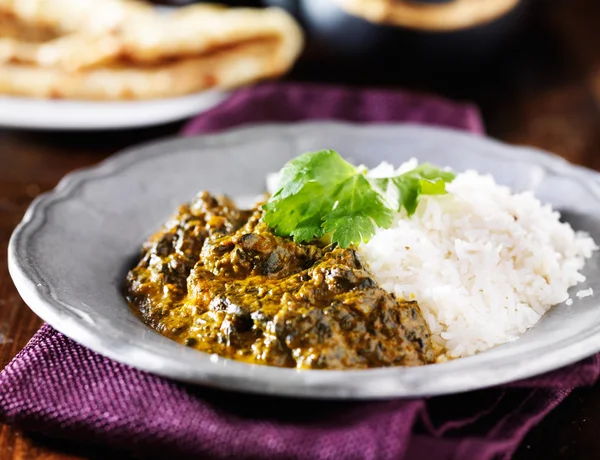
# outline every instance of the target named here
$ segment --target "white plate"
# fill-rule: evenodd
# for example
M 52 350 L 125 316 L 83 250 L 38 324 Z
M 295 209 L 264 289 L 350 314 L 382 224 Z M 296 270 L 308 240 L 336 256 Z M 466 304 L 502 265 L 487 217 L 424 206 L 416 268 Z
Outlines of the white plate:
M 42 99 L 6 96 L 0 96 L 0 126 L 16 128 L 61 130 L 95 130 L 136 128 L 157 125 L 182 120 L 211 109 L 229 97 L 230 92 L 210 90 L 181 97 L 138 101 L 93 101 Z M 158 12 L 167 13 L 176 9 L 176 7 L 156 6 Z
M 161 124 L 181 120 L 212 108 L 228 98 L 230 93 L 221 91 L 207 91 L 182 97 L 142 101 L 95 101 L 51 100 L 6 96 L 0 97 L 0 126 L 20 128 L 63 130 L 92 130 L 134 128 Z
M 599 256 L 597 252 L 584 269 L 588 281 L 572 289 L 573 305 L 557 304 L 537 324 L 516 341 L 465 359 L 419 367 L 340 371 L 305 371 L 256 365 L 211 356 L 169 340 L 140 322 L 128 307 L 122 295 L 125 275 L 137 260 L 142 242 L 166 220 L 179 204 L 187 201 L 201 189 L 240 197 L 255 196 L 264 190 L 265 174 L 279 170 L 286 161 L 303 152 L 332 147 L 357 163 L 373 166 L 383 161 L 398 164 L 412 157 L 461 170 L 470 168 L 494 175 L 498 181 L 516 190 L 531 189 L 542 200 L 555 206 L 575 228 L 589 231 L 596 241 L 600 241 L 600 187 L 599 174 L 572 165 L 555 156 L 531 149 L 518 148 L 461 132 L 409 125 L 357 125 L 333 123 L 309 123 L 305 124 L 248 127 L 217 135 L 169 140 L 129 150 L 93 168 L 70 174 L 51 192 L 36 199 L 13 234 L 9 248 L 9 270 L 23 299 L 39 316 L 61 332 L 94 351 L 137 368 L 182 381 L 253 392 L 315 398 L 374 398 L 407 397 L 462 392 L 525 378 L 564 366 L 600 351 L 600 310 L 597 295 L 581 299 L 574 297 L 575 290 L 591 288 L 600 293 Z

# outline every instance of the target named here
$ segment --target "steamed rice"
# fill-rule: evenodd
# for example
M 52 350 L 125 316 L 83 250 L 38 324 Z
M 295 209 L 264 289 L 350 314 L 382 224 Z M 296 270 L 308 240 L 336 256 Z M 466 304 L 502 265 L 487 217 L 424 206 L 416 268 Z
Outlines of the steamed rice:
M 431 330 L 434 343 L 442 350 L 441 359 L 464 357 L 516 339 L 535 324 L 551 306 L 562 302 L 573 303 L 568 294 L 569 288 L 586 280 L 580 271 L 597 246 L 587 234 L 574 231 L 569 224 L 560 222 L 560 215 L 549 206 L 543 204 L 530 192 L 514 194 L 506 187 L 498 185 L 490 175 L 481 175 L 473 170 L 457 174 L 454 181 L 447 186 L 448 194 L 439 196 L 422 196 L 416 213 L 409 218 L 404 211 L 395 215 L 393 226 L 388 229 L 379 229 L 369 242 L 359 245 L 358 250 L 383 288 L 395 294 L 398 298 L 417 301 Z M 374 177 L 387 177 L 413 169 L 419 163 L 413 159 L 396 169 L 385 162 L 367 173 Z M 273 193 L 277 188 L 278 175 L 267 177 L 268 190 Z
M 497 184 L 491 176 L 468 171 L 459 175 L 447 188 L 449 194 L 440 196 L 423 196 L 415 214 L 408 218 L 404 212 L 396 214 L 394 225 L 388 229 L 379 229 L 369 242 L 359 246 L 359 250 L 382 286 L 400 298 L 417 300 L 430 327 L 436 343 L 445 349 L 448 358 L 463 357 L 515 339 L 538 321 L 549 308 L 568 299 L 568 288 L 585 280 L 580 271 L 597 246 L 587 234 L 574 232 L 570 225 L 559 221 L 559 214 L 537 200 L 531 192 L 512 194 L 509 188 Z M 368 173 L 374 176 L 387 176 L 414 168 L 418 164 L 412 159 L 396 170 L 385 162 Z

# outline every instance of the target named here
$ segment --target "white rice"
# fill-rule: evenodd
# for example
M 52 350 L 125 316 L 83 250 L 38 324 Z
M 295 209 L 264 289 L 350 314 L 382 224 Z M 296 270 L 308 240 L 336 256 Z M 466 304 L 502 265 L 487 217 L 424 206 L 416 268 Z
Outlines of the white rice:
M 588 297 L 593 296 L 593 290 L 592 288 L 588 288 L 590 289 L 581 290 L 576 293 L 576 296 L 581 299 Z
M 437 344 L 446 349 L 446 357 L 453 358 L 467 356 L 515 339 L 538 321 L 549 308 L 568 299 L 568 288 L 586 280 L 579 272 L 597 247 L 589 235 L 574 232 L 570 225 L 559 222 L 559 214 L 535 198 L 531 192 L 512 194 L 509 188 L 498 185 L 491 176 L 468 171 L 459 175 L 447 188 L 450 193 L 442 196 L 423 196 L 415 214 L 409 218 L 405 213 L 397 215 L 393 226 L 388 229 L 380 229 L 368 243 L 360 245 L 359 250 L 382 286 L 400 298 L 417 300 L 428 323 Z M 395 169 L 390 164 L 382 164 L 368 175 L 392 175 Z M 394 172 L 415 168 L 416 161 L 412 160 Z
M 464 357 L 516 339 L 535 324 L 551 306 L 569 300 L 567 289 L 586 280 L 580 271 L 597 246 L 587 234 L 576 232 L 568 224 L 559 222 L 559 214 L 548 205 L 544 205 L 530 192 L 514 194 L 506 187 L 498 185 L 491 176 L 468 171 L 459 174 L 447 188 L 450 193 L 440 196 L 423 196 L 415 214 L 409 218 L 404 211 L 397 214 L 391 228 L 378 230 L 369 242 L 359 246 L 359 250 L 382 287 L 395 294 L 398 298 L 417 301 L 431 330 L 434 342 L 445 350 L 440 359 Z M 384 162 L 367 175 L 383 177 L 406 172 L 418 165 L 414 159 L 396 168 Z M 277 189 L 278 175 L 272 175 L 267 178 L 269 192 Z M 588 290 L 577 293 L 580 298 L 593 293 Z

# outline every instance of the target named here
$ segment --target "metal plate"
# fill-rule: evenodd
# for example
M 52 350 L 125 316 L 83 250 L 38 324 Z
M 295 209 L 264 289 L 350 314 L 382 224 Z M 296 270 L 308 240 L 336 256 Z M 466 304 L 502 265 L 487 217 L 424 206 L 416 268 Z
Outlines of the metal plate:
M 99 166 L 69 174 L 54 191 L 37 198 L 12 236 L 9 248 L 9 269 L 18 290 L 32 310 L 59 331 L 92 350 L 133 367 L 181 381 L 259 393 L 300 397 L 365 399 L 445 394 L 482 388 L 536 375 L 574 362 L 600 351 L 600 310 L 596 296 L 579 299 L 574 296 L 572 305 L 558 304 L 518 340 L 471 357 L 444 363 L 412 368 L 390 368 L 354 371 L 303 371 L 247 364 L 211 356 L 177 344 L 146 327 L 130 312 L 121 294 L 125 275 L 139 253 L 141 243 L 163 223 L 179 204 L 188 200 L 201 189 L 237 197 L 255 196 L 265 190 L 265 174 L 279 170 L 285 162 L 302 152 L 324 148 L 335 148 L 351 161 L 373 166 L 384 160 L 397 164 L 412 157 L 461 170 L 470 169 L 493 174 L 499 183 L 510 186 L 516 191 L 531 189 L 543 201 L 553 204 L 576 229 L 586 230 L 600 242 L 600 187 L 599 174 L 570 164 L 556 156 L 531 149 L 513 147 L 479 136 L 455 131 L 412 125 L 358 125 L 335 123 L 304 123 L 291 125 L 266 125 L 246 127 L 222 134 L 164 141 L 132 149 L 109 159 Z M 588 281 L 573 289 L 591 288 L 600 293 L 598 252 L 583 269 Z

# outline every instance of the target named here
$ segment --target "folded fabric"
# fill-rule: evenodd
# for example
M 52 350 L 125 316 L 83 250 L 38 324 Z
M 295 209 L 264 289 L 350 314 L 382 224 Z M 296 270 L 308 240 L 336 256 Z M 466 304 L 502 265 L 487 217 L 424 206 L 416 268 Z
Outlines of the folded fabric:
M 181 457 L 255 459 L 422 459 L 435 460 L 466 459 L 485 460 L 510 458 L 527 432 L 568 395 L 574 386 L 594 384 L 600 374 L 600 355 L 564 369 L 531 379 L 496 388 L 455 395 L 422 399 L 367 402 L 317 401 L 250 395 L 182 384 L 142 372 L 95 354 L 46 325 L 0 374 L 0 421 L 58 438 L 98 444 L 148 457 Z M 212 132 L 246 123 L 331 119 L 365 122 L 413 122 L 437 125 L 482 133 L 482 124 L 476 108 L 426 96 L 390 91 L 346 89 L 313 85 L 269 84 L 237 92 L 228 101 L 191 121 L 183 130 L 184 135 Z

